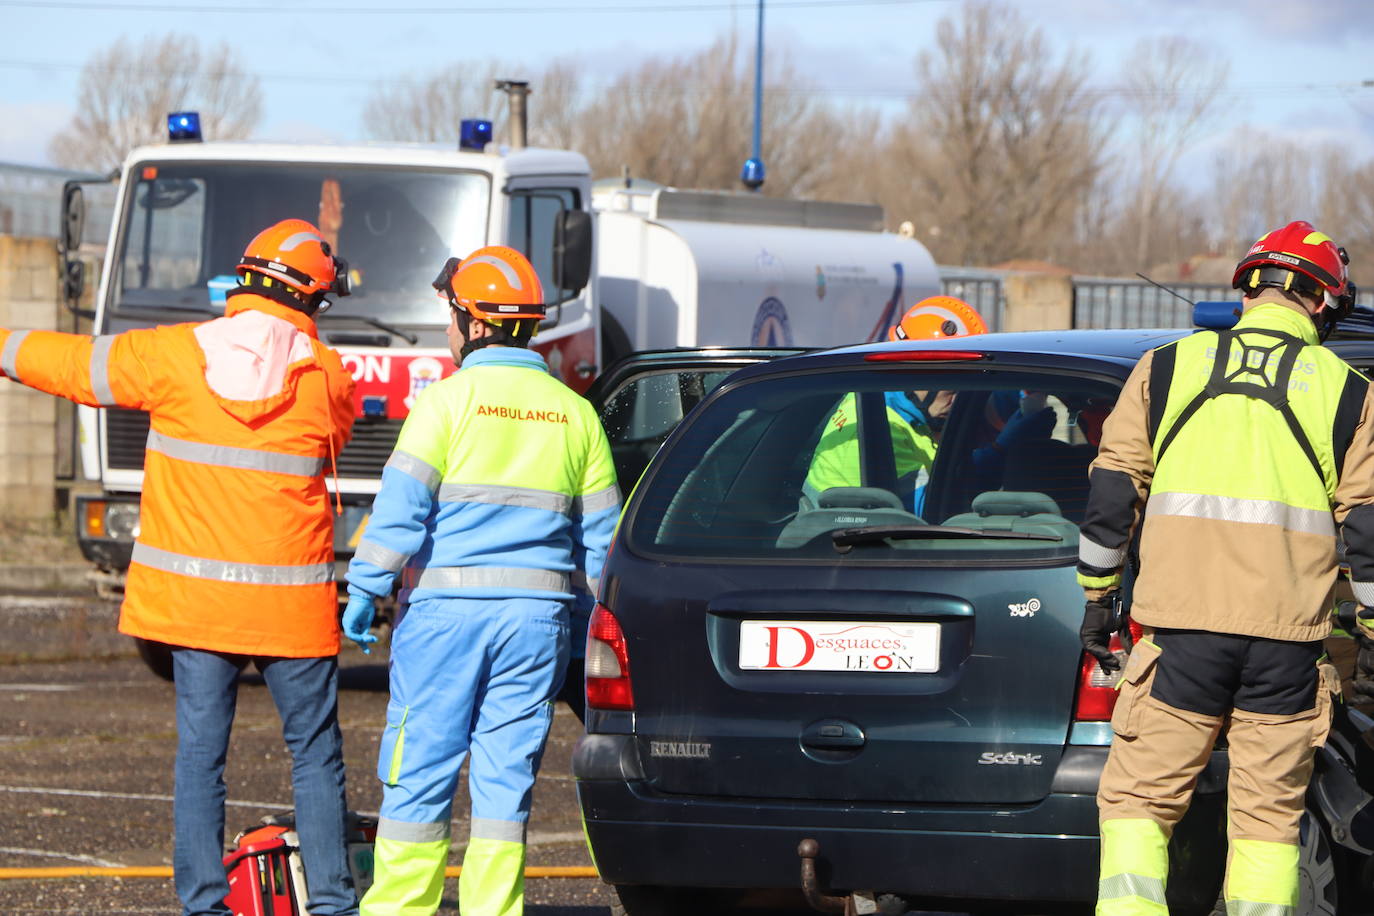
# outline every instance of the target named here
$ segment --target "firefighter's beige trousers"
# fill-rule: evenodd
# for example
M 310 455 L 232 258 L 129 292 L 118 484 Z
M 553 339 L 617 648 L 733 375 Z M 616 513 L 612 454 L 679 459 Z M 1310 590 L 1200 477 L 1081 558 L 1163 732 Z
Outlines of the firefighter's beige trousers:
M 1166 915 L 1164 892 L 1168 869 L 1167 844 L 1174 828 L 1186 811 L 1198 777 L 1226 720 L 1169 706 L 1149 695 L 1160 650 L 1147 636 L 1136 645 L 1124 673 L 1112 721 L 1115 736 L 1097 794 L 1102 835 L 1102 855 L 1097 913 L 1101 916 Z M 1233 709 L 1229 718 L 1228 860 L 1225 893 L 1228 914 L 1284 915 L 1297 904 L 1299 826 L 1315 748 L 1324 743 L 1330 724 L 1332 694 L 1340 689 L 1335 670 L 1330 665 L 1320 665 L 1316 707 L 1296 715 L 1268 715 Z

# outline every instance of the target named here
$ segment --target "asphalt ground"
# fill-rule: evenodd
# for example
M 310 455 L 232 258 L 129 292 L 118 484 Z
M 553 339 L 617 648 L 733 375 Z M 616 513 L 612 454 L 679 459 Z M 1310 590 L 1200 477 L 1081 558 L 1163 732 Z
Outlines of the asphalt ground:
M 86 594 L 20 594 L 0 588 L 0 868 L 46 868 L 62 866 L 171 866 L 173 841 L 171 821 L 175 735 L 172 686 L 152 676 L 136 656 L 132 642 L 115 631 L 117 605 Z M 225 777 L 228 793 L 227 834 L 256 825 L 261 817 L 291 809 L 290 764 L 269 692 L 252 669 L 241 678 L 238 709 Z M 169 878 L 0 879 L 0 914 L 175 914 L 181 911 Z M 387 699 L 385 648 L 365 656 L 350 644 L 341 657 L 340 713 L 344 735 L 350 809 L 375 815 L 382 797 L 374 765 Z M 580 727 L 575 717 L 560 705 L 534 795 L 534 816 L 529 829 L 529 865 L 590 866 L 569 766 Z M 597 878 L 527 880 L 527 912 L 534 916 L 606 916 L 614 893 Z M 465 785 L 455 802 L 451 864 L 460 865 L 468 827 L 468 801 Z M 447 880 L 441 912 L 456 912 L 457 880 Z

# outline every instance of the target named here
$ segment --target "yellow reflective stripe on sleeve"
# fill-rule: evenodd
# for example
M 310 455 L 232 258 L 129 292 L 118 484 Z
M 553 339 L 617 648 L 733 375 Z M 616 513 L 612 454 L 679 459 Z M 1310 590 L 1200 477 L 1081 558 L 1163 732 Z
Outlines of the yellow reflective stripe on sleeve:
M 476 484 L 444 483 L 438 487 L 437 498 L 440 502 L 470 502 L 494 505 L 542 509 L 564 515 L 568 514 L 573 505 L 573 498 L 564 493 L 525 487 Z
M 1208 494 L 1177 492 L 1154 492 L 1147 503 L 1146 516 L 1182 516 L 1240 523 L 1275 525 L 1291 531 L 1335 537 L 1335 523 L 1331 511 L 1302 508 L 1273 500 L 1249 499 Z
M 147 449 L 184 462 L 309 477 L 319 476 L 325 468 L 325 458 L 286 454 L 265 450 L 200 443 L 171 437 L 150 429 L 147 440 Z
M 1103 577 L 1095 577 L 1087 576 L 1080 572 L 1077 575 L 1077 581 L 1081 588 L 1110 588 L 1120 584 L 1122 576 L 1119 573 Z
M 463 856 L 463 871 L 459 880 L 459 911 L 465 916 L 520 916 L 524 913 L 523 892 L 526 848 L 524 843 L 504 841 L 473 836 Z
M 334 562 L 302 565 L 277 565 L 238 563 L 180 554 L 152 547 L 141 542 L 134 542 L 131 561 L 150 568 L 185 576 L 227 582 L 261 585 L 311 585 L 335 582 L 335 566 Z
M 22 343 L 31 332 L 27 330 L 11 332 L 4 346 L 0 351 L 0 370 L 11 379 L 22 382 L 18 375 L 17 368 L 17 356 Z
M 421 569 L 409 568 L 404 571 L 402 587 L 408 589 L 477 588 L 506 588 L 561 592 L 570 592 L 570 577 L 568 573 L 558 571 L 519 567 L 428 567 Z
M 360 912 L 369 916 L 427 916 L 436 912 L 441 901 L 450 842 L 447 838 L 425 843 L 418 843 L 386 838 L 380 835 L 380 826 L 374 849 L 374 880 L 361 903 Z
M 90 381 L 94 398 L 100 406 L 109 407 L 118 406 L 110 385 L 109 370 L 109 356 L 115 337 L 111 335 L 105 335 L 94 338 L 89 367 Z
M 1299 902 L 1299 849 L 1297 845 L 1239 838 L 1232 839 L 1225 893 L 1228 914 L 1244 914 L 1248 916 L 1289 913 Z

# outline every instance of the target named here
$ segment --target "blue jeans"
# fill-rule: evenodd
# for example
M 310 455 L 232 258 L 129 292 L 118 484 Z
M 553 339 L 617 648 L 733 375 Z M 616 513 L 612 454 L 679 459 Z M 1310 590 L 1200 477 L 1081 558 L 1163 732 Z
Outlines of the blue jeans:
M 175 770 L 174 828 L 175 832 L 174 876 L 185 916 L 229 916 L 223 900 L 229 889 L 223 864 L 225 786 L 223 772 L 236 704 L 238 676 L 250 657 L 178 647 L 173 650 L 178 741 Z M 337 710 L 337 658 L 251 658 L 262 673 L 282 719 L 284 739 L 291 753 L 296 825 L 310 897 L 305 909 L 316 916 L 351 916 L 359 910 L 347 862 L 345 775 Z

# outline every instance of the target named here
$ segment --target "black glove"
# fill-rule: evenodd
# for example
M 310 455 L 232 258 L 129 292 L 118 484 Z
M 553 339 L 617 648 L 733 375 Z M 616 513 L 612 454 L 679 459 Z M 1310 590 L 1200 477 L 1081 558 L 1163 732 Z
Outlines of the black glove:
M 1362 623 L 1358 623 L 1350 630 L 1359 648 L 1352 687 L 1358 701 L 1364 703 L 1374 702 L 1374 634 Z M 1362 621 L 1374 619 L 1374 609 L 1361 607 L 1356 616 Z
M 1122 629 L 1124 620 L 1121 611 L 1120 590 L 1113 589 L 1100 597 L 1086 602 L 1083 622 L 1080 631 L 1080 638 L 1084 649 L 1097 659 L 1104 672 L 1110 674 L 1122 669 L 1121 661 L 1109 648 L 1110 637 Z

